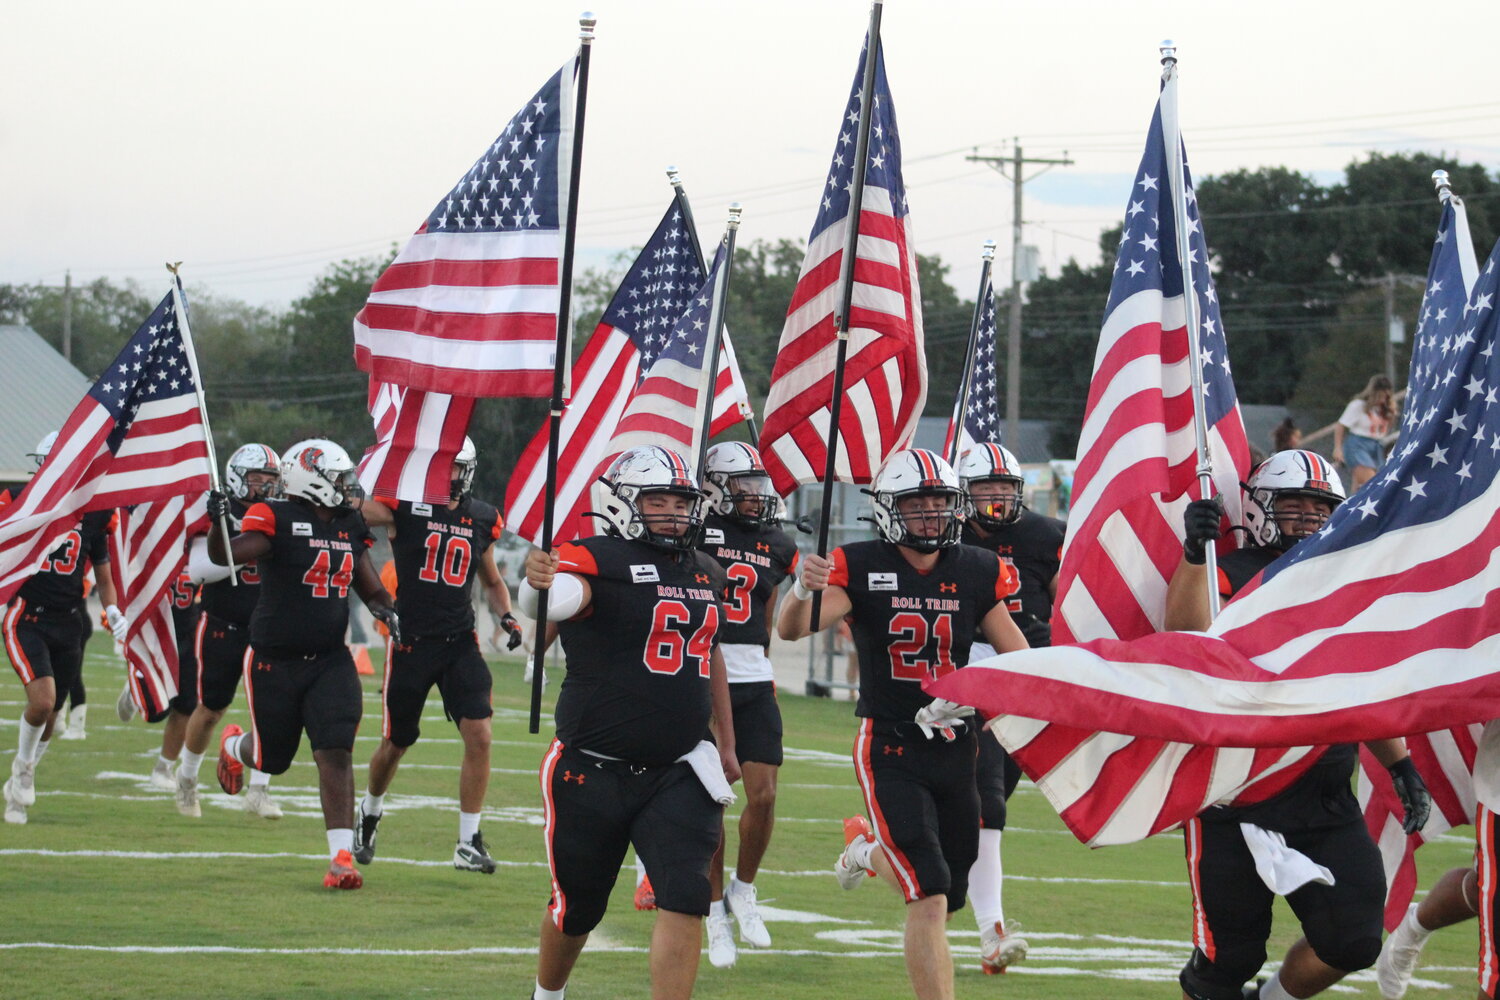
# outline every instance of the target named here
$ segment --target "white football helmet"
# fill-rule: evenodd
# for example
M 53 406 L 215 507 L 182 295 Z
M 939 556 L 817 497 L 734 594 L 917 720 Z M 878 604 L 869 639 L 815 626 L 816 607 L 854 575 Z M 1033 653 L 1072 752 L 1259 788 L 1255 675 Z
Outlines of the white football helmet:
M 242 501 L 251 502 L 276 496 L 279 492 L 279 483 L 274 482 L 253 487 L 245 478 L 248 474 L 256 472 L 264 473 L 280 478 L 279 457 L 270 447 L 259 443 L 247 443 L 236 449 L 229 458 L 225 467 L 225 484 L 230 495 Z
M 705 495 L 692 478 L 688 465 L 679 453 L 660 446 L 637 446 L 620 453 L 601 480 L 605 488 L 601 512 L 595 513 L 606 522 L 608 533 L 627 539 L 639 540 L 658 547 L 674 551 L 693 549 L 701 538 Z M 667 520 L 681 524 L 684 530 L 676 535 L 652 531 L 638 503 L 644 496 L 654 493 L 668 493 L 687 498 L 691 504 L 688 513 L 680 515 L 652 515 L 650 519 L 659 526 Z
M 880 535 L 887 541 L 921 551 L 934 551 L 955 545 L 959 540 L 966 503 L 957 475 L 948 463 L 934 452 L 923 449 L 908 449 L 894 453 L 878 471 L 869 489 L 863 491 L 873 498 L 873 521 Z M 940 497 L 947 502 L 940 509 L 902 514 L 898 506 L 907 498 Z M 913 533 L 910 524 L 923 525 L 932 520 L 940 521 L 936 533 Z
M 1288 549 L 1304 536 L 1285 532 L 1275 514 L 1273 503 L 1282 496 L 1305 496 L 1327 501 L 1335 508 L 1347 498 L 1339 475 L 1332 465 L 1316 453 L 1305 450 L 1287 450 L 1273 454 L 1253 470 L 1247 483 L 1241 485 L 1249 501 L 1244 506 L 1244 517 L 1251 536 L 1259 545 Z
M 1024 479 L 1020 464 L 1011 452 L 996 442 L 984 442 L 975 445 L 961 455 L 957 471 L 963 488 L 969 495 L 970 511 L 980 525 L 991 529 L 1015 522 L 1023 511 Z M 973 485 L 988 482 L 998 483 L 1014 487 L 1014 501 L 1001 498 L 975 502 L 972 495 Z
M 459 469 L 459 476 L 450 481 L 450 494 L 452 500 L 460 500 L 470 493 L 477 467 L 477 450 L 471 438 L 466 436 L 462 447 L 454 459 L 454 463 Z
M 300 498 L 316 505 L 335 510 L 350 510 L 350 500 L 362 498 L 364 494 L 358 480 L 355 465 L 341 446 L 327 439 L 309 439 L 294 444 L 283 454 L 280 464 L 281 485 L 284 496 Z
M 780 498 L 773 488 L 759 453 L 753 446 L 740 442 L 725 442 L 709 447 L 705 458 L 704 487 L 710 510 L 730 519 L 749 525 L 777 523 L 780 515 Z M 751 508 L 750 514 L 740 510 L 742 502 Z
M 33 451 L 28 454 L 34 461 L 38 470 L 43 465 L 53 446 L 58 436 L 58 431 L 52 431 L 43 437 L 38 443 Z

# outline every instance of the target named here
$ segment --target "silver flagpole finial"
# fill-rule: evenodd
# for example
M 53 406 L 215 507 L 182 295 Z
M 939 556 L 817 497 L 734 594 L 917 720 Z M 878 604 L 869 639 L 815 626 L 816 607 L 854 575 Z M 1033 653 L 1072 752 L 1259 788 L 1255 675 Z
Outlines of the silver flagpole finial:
M 993 261 L 996 251 L 996 241 L 992 239 L 987 239 L 982 246 L 981 258 L 986 261 Z
M 728 227 L 735 230 L 739 227 L 743 210 L 741 203 L 737 202 L 732 202 L 729 207 L 729 214 Z
M 1431 177 L 1440 200 L 1447 201 L 1452 195 L 1448 171 L 1439 169 L 1432 172 Z
M 1173 39 L 1164 39 L 1160 44 L 1159 49 L 1161 56 L 1161 60 L 1164 64 L 1169 61 L 1176 62 L 1176 47 Z
M 682 181 L 678 169 L 675 165 L 667 165 L 666 172 L 670 184 L 676 189 L 682 189 Z
M 579 37 L 585 42 L 591 42 L 594 37 L 594 32 L 597 22 L 597 16 L 591 11 L 585 11 L 580 14 L 579 18 L 580 32 Z

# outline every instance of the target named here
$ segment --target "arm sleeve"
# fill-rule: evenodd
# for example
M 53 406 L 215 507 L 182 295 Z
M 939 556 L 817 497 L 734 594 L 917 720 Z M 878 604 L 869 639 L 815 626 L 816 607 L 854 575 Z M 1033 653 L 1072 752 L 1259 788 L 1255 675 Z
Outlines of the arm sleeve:
M 584 593 L 581 579 L 571 573 L 563 572 L 555 576 L 549 594 L 547 620 L 553 622 L 565 621 L 577 615 L 582 608 Z M 518 587 L 517 605 L 528 617 L 536 618 L 539 593 L 524 579 Z
M 210 560 L 207 551 L 207 537 L 200 535 L 193 539 L 190 546 L 186 568 L 186 573 L 194 584 L 212 583 L 227 579 L 231 573 L 229 567 L 216 564 Z
M 846 557 L 842 547 L 837 547 L 829 555 L 831 566 L 828 582 L 828 586 L 836 586 L 847 589 L 849 585 L 849 571 Z
M 257 503 L 249 508 L 241 522 L 241 532 L 255 531 L 273 537 L 276 533 L 275 516 L 273 511 L 266 503 Z
M 585 546 L 575 543 L 566 543 L 558 547 L 559 559 L 558 572 L 576 574 L 586 576 L 598 576 L 598 567 L 593 555 Z

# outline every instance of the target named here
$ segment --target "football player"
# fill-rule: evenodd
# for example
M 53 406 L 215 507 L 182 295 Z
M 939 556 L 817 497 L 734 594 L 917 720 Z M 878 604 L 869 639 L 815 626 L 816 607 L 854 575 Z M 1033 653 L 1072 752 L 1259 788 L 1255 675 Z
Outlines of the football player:
M 798 556 L 794 540 L 778 527 L 780 504 L 757 449 L 741 442 L 712 445 L 705 457 L 704 486 L 709 504 L 701 549 L 723 565 L 730 583 L 719 634 L 732 704 L 737 751 L 747 800 L 740 816 L 737 864 L 727 889 L 724 884 L 723 837 L 711 868 L 712 898 L 707 924 L 710 962 L 717 967 L 733 966 L 737 956 L 729 914 L 738 922 L 741 940 L 755 947 L 771 947 L 771 938 L 757 907 L 755 879 L 772 835 L 778 770 L 783 760 L 782 724 L 768 652 L 778 584 L 794 571 Z
M 322 884 L 335 889 L 360 889 L 363 880 L 352 859 L 354 790 L 351 750 L 362 713 L 362 688 L 345 637 L 348 620 L 348 593 L 352 587 L 398 641 L 401 633 L 392 599 L 380 582 L 366 551 L 374 539 L 354 504 L 362 495 L 352 460 L 341 446 L 322 438 L 295 443 L 280 459 L 280 478 L 284 499 L 261 500 L 247 509 L 237 535 L 226 544 L 221 524 L 228 511 L 228 496 L 211 492 L 208 552 L 215 564 L 243 566 L 253 561 L 262 584 L 250 623 L 250 650 L 244 661 L 244 681 L 251 714 L 251 733 L 231 724 L 222 731 L 217 772 L 221 787 L 232 796 L 242 789 L 247 764 L 274 775 L 286 772 L 305 729 L 319 773 L 319 787 L 331 862 Z
M 993 551 L 1018 574 L 1019 591 L 1007 600 L 1007 609 L 1031 648 L 1050 645 L 1050 622 L 1064 532 L 1063 522 L 1027 509 L 1023 502 L 1024 477 L 1017 457 L 996 442 L 982 442 L 971 447 L 961 458 L 957 471 L 971 505 L 962 535 L 963 543 Z M 981 938 L 981 966 L 986 974 L 1000 973 L 1026 957 L 1029 946 L 1015 921 L 1006 926 L 1002 890 L 1002 839 L 1006 818 L 1006 804 L 1020 778 L 1020 770 L 995 739 L 980 739 L 978 770 L 981 816 L 979 855 L 969 877 L 969 892 Z M 993 655 L 993 649 L 977 636 L 970 658 L 979 659 Z
M 158 758 L 149 777 L 150 785 L 166 791 L 176 792 L 174 768 L 178 766 L 188 723 L 198 703 L 198 663 L 194 646 L 194 639 L 199 619 L 198 588 L 184 568 L 168 593 L 178 660 L 177 694 L 170 699 L 164 711 L 147 719 L 148 723 L 163 723 L 162 743 Z
M 11 776 L 3 786 L 5 822 L 26 824 L 29 808 L 35 804 L 35 768 L 48 748 L 62 705 L 82 665 L 83 637 L 78 610 L 84 599 L 83 575 L 89 563 L 105 610 L 106 621 L 116 640 L 123 642 L 129 622 L 117 607 L 117 596 L 111 572 L 107 541 L 115 515 L 111 510 L 85 513 L 77 525 L 68 531 L 7 605 L 3 620 L 4 645 L 9 658 L 25 689 L 26 701 L 19 727 L 18 749 L 11 766 Z M 43 439 L 33 454 L 39 469 L 57 436 L 54 432 Z
M 1242 1000 L 1246 982 L 1264 965 L 1275 893 L 1261 878 L 1252 844 L 1279 837 L 1284 845 L 1332 873 L 1328 883 L 1314 879 L 1284 894 L 1305 935 L 1292 944 L 1275 976 L 1252 995 L 1273 1000 L 1313 997 L 1349 974 L 1374 965 L 1380 952 L 1385 889 L 1383 863 L 1349 784 L 1358 754 L 1353 744 L 1334 745 L 1287 788 L 1262 801 L 1212 806 L 1187 823 L 1184 840 L 1194 898 L 1194 952 L 1178 978 L 1185 998 L 1192 1000 Z M 1245 491 L 1245 522 L 1253 544 L 1219 556 L 1217 587 L 1224 600 L 1234 595 L 1271 562 L 1320 529 L 1346 495 L 1334 467 L 1312 451 L 1292 450 L 1275 453 L 1252 472 Z M 1217 499 L 1190 502 L 1185 513 L 1184 557 L 1169 583 L 1165 627 L 1171 630 L 1205 630 L 1210 623 L 1205 547 L 1219 538 L 1223 511 Z M 1407 834 L 1422 828 L 1432 802 L 1400 738 L 1366 743 L 1388 769 L 1404 808 Z
M 977 855 L 980 823 L 976 776 L 976 731 L 965 719 L 973 710 L 928 696 L 921 683 L 967 665 L 976 632 L 1002 653 L 1027 647 L 1005 604 L 1018 588 L 1014 571 L 992 552 L 958 544 L 967 503 L 953 468 L 931 451 L 912 449 L 893 454 L 876 474 L 870 490 L 878 539 L 837 547 L 827 557 L 809 556 L 802 561 L 799 580 L 781 606 L 777 632 L 789 641 L 833 625 L 849 615 L 859 663 L 860 684 L 856 713 L 861 720 L 853 751 L 856 770 L 875 832 L 862 815 L 845 819 L 845 847 L 834 868 L 842 887 L 854 889 L 869 875 L 880 875 L 906 900 L 905 960 L 911 984 L 921 1000 L 951 1000 L 954 990 L 952 961 L 944 929 L 950 914 L 964 905 L 968 876 Z M 812 592 L 823 591 L 819 622 L 811 623 Z
M 218 723 L 233 700 L 242 674 L 249 641 L 250 621 L 260 593 L 260 577 L 255 563 L 235 563 L 236 580 L 230 581 L 230 567 L 214 563 L 209 556 L 207 535 L 193 539 L 186 571 L 193 582 L 201 585 L 201 611 L 193 637 L 194 657 L 198 665 L 197 699 L 188 722 L 174 784 L 177 808 L 184 816 L 201 816 L 198 787 L 201 764 Z M 279 457 L 268 445 L 248 442 L 235 450 L 226 462 L 225 477 L 230 528 L 238 531 L 251 505 L 280 495 Z M 279 819 L 283 812 L 269 794 L 270 774 L 252 767 L 244 800 L 244 810 L 268 819 Z
M 733 799 L 728 783 L 739 778 L 728 687 L 717 643 L 727 577 L 717 562 L 698 550 L 704 496 L 681 456 L 665 448 L 644 445 L 623 451 L 604 476 L 603 517 L 608 534 L 529 553 L 519 598 L 522 611 L 536 618 L 538 590 L 550 590 L 546 621 L 555 623 L 568 666 L 555 709 L 557 736 L 542 761 L 541 778 L 552 895 L 541 929 L 535 999 L 559 1000 L 589 934 L 602 918 L 628 845 L 643 859 L 655 890 L 657 913 L 649 962 L 655 1000 L 683 1000 L 691 995 L 699 960 L 702 924 L 710 903 L 709 865 L 722 831 L 723 804 Z M 712 719 L 718 749 L 704 740 Z
M 421 714 L 433 685 L 439 687 L 446 716 L 457 725 L 464 747 L 459 780 L 459 836 L 452 863 L 456 869 L 492 874 L 496 867 L 479 829 L 490 770 L 492 677 L 478 645 L 471 594 L 476 576 L 481 579 L 489 606 L 502 616 L 514 648 L 520 642 L 520 628 L 511 614 L 509 595 L 490 553 L 504 526 L 497 508 L 470 495 L 478 457 L 473 442 L 467 437 L 452 466 L 449 501 L 444 505 L 377 498 L 360 506 L 368 525 L 387 528 L 392 546 L 397 610 L 404 630 L 400 640 L 391 644 L 382 689 L 382 739 L 370 762 L 369 786 L 357 809 L 353 857 L 360 865 L 374 859 L 378 824 L 383 816 L 383 800 L 404 754 L 419 738 Z

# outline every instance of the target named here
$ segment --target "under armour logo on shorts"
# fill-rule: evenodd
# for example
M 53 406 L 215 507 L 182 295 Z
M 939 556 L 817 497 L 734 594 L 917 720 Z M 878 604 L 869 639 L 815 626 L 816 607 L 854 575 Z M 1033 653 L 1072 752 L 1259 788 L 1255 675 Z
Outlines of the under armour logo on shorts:
M 568 782 L 573 781 L 580 785 L 585 784 L 585 774 L 581 773 L 574 773 L 569 770 L 565 770 L 563 777 L 564 782 Z

